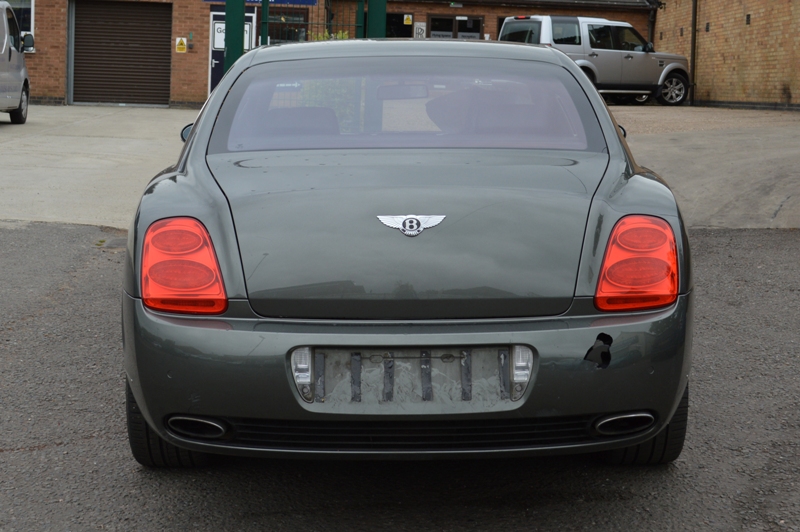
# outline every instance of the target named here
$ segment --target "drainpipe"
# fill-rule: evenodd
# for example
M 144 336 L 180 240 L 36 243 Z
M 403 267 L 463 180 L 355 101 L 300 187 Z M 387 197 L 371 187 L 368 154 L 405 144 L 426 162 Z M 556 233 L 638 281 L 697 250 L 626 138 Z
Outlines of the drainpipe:
M 692 10 L 691 33 L 691 47 L 690 70 L 690 104 L 695 105 L 695 89 L 697 49 L 696 45 L 697 37 L 697 22 L 698 0 L 692 0 Z
M 655 42 L 654 33 L 655 35 L 656 13 L 659 5 L 659 1 L 654 4 L 655 5 L 651 4 L 651 7 L 649 15 L 648 32 L 648 42 Z

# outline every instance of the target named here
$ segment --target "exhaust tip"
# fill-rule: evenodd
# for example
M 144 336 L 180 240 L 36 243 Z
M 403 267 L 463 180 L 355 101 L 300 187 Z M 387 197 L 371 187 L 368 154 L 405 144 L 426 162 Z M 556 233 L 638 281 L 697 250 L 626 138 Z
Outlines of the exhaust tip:
M 172 416 L 167 422 L 168 427 L 177 434 L 193 438 L 208 439 L 218 439 L 223 437 L 227 432 L 227 427 L 224 423 L 202 418 L 187 416 Z
M 648 429 L 655 423 L 655 418 L 652 414 L 645 412 L 637 412 L 639 413 L 622 414 L 609 416 L 602 418 L 596 422 L 594 427 L 596 432 L 601 435 L 608 436 L 616 436 L 635 433 Z

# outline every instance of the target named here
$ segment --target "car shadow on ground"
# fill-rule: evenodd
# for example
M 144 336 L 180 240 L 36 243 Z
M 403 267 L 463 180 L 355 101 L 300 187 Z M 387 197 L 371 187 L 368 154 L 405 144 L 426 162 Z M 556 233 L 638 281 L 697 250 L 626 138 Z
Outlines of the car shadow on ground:
M 142 470 L 142 476 L 152 489 L 179 489 L 191 498 L 192 487 L 200 497 L 213 483 L 215 496 L 204 500 L 204 514 L 235 516 L 234 527 L 263 526 L 276 530 L 294 526 L 314 530 L 324 523 L 324 530 L 372 530 L 389 527 L 402 530 L 485 530 L 508 526 L 512 529 L 531 528 L 585 529 L 638 521 L 646 504 L 642 502 L 676 490 L 686 466 L 679 461 L 671 465 L 652 467 L 614 467 L 605 465 L 589 455 L 537 458 L 416 461 L 338 461 L 249 459 L 232 457 L 216 457 L 211 466 L 201 470 L 187 471 Z

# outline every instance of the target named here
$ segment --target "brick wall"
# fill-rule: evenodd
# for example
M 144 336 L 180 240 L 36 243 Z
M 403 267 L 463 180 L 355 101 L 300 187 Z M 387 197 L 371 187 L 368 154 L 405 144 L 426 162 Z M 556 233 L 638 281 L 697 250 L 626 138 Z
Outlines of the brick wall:
M 43 102 L 60 104 L 64 102 L 66 96 L 67 76 L 67 37 L 68 19 L 67 14 L 68 4 L 67 0 L 36 0 L 34 21 L 35 53 L 26 53 L 26 63 L 31 81 L 31 101 L 36 102 Z
M 174 106 L 198 106 L 206 99 L 208 86 L 210 25 L 210 3 L 198 0 L 128 0 L 133 1 L 165 1 L 173 4 L 170 104 Z M 31 97 L 34 102 L 65 103 L 67 95 L 67 56 L 68 0 L 36 0 L 35 24 L 36 52 L 26 56 L 31 79 Z M 466 3 L 463 8 L 451 8 L 449 2 L 440 4 L 390 1 L 387 6 L 387 13 L 412 14 L 415 21 L 428 21 L 429 15 L 462 15 L 483 17 L 483 34 L 489 34 L 493 41 L 499 32 L 498 19 L 521 14 L 579 15 L 600 17 L 630 22 L 643 36 L 648 37 L 648 11 L 553 9 L 540 9 L 528 7 L 486 6 Z M 318 0 L 318 6 L 309 8 L 309 22 L 318 24 L 309 27 L 310 32 L 320 33 L 324 27 L 325 14 L 323 0 Z M 340 3 L 342 13 L 337 13 L 338 22 L 346 21 L 348 25 L 355 21 L 355 2 Z M 186 53 L 176 53 L 174 42 L 177 37 L 185 37 L 191 46 Z M 349 31 L 349 38 L 355 37 L 355 31 Z
M 800 105 L 800 33 L 797 29 L 800 25 L 800 3 L 795 0 L 705 0 L 698 3 L 695 81 L 695 99 L 700 103 L 746 104 L 756 106 L 791 107 Z M 666 0 L 666 7 L 658 12 L 656 28 L 657 44 L 666 43 L 689 57 L 691 38 L 691 0 Z M 680 38 L 680 28 L 684 28 L 684 36 Z
M 172 67 L 170 99 L 172 105 L 188 105 L 204 102 L 208 95 L 208 79 L 210 56 L 210 4 L 197 0 L 174 0 L 173 5 L 172 44 Z M 189 38 L 191 33 L 192 39 L 187 43 L 193 46 L 184 53 L 176 53 L 175 48 L 175 39 L 179 37 Z

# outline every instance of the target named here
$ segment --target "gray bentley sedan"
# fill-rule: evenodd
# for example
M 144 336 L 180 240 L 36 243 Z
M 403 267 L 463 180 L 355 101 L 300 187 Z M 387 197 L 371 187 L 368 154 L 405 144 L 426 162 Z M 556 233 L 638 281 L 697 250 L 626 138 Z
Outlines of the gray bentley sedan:
M 552 48 L 485 42 L 361 41 L 290 44 L 256 49 L 241 58 L 226 75 L 185 135 L 185 147 L 177 162 L 148 183 L 129 233 L 122 307 L 129 439 L 134 458 L 146 466 L 193 466 L 216 454 L 270 457 L 421 458 L 591 453 L 617 464 L 664 464 L 680 456 L 686 434 L 692 333 L 693 293 L 688 239 L 675 198 L 660 176 L 636 164 L 618 127 L 591 82 L 567 56 Z

